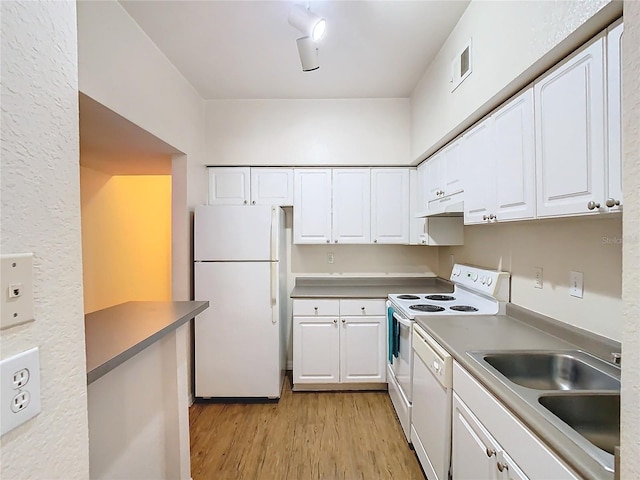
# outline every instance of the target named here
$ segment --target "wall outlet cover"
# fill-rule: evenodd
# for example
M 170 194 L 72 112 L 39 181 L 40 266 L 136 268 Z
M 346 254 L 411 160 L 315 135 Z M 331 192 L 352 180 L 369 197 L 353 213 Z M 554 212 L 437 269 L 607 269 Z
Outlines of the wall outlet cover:
M 36 347 L 0 361 L 0 435 L 7 433 L 39 414 L 41 410 L 40 385 L 39 348 Z

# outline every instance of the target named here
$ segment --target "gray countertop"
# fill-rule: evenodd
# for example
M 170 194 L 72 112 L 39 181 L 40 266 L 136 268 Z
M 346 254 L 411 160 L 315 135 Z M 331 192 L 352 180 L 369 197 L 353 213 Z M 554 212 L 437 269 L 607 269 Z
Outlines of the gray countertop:
M 173 331 L 210 306 L 208 301 L 190 301 L 156 302 L 132 301 L 90 313 L 85 315 L 85 331 L 86 353 L 87 383 L 91 383 L 115 368 L 161 338 Z
M 539 413 L 497 378 L 468 355 L 466 351 L 481 350 L 543 349 L 580 349 L 585 350 L 584 346 L 593 340 L 592 335 L 586 334 L 586 340 L 579 338 L 575 330 L 562 337 L 552 335 L 529 324 L 509 316 L 418 316 L 415 320 L 430 333 L 453 357 L 462 366 L 469 372 L 495 396 L 517 417 L 568 465 L 586 479 L 613 479 L 613 474 L 608 472 Z M 612 351 L 619 343 L 603 340 L 604 346 L 602 350 Z
M 420 276 L 422 277 L 336 277 L 328 276 L 324 277 L 297 277 L 295 285 L 290 298 L 365 298 L 386 299 L 389 294 L 404 293 L 445 293 L 453 291 L 453 284 L 446 280 L 436 277 Z

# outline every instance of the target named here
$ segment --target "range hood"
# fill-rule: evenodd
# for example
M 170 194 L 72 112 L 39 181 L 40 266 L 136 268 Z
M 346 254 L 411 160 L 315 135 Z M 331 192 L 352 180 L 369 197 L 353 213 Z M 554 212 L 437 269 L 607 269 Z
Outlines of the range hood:
M 462 217 L 464 214 L 464 203 L 462 193 L 453 195 L 429 202 L 429 208 L 426 210 L 417 212 L 415 217 Z

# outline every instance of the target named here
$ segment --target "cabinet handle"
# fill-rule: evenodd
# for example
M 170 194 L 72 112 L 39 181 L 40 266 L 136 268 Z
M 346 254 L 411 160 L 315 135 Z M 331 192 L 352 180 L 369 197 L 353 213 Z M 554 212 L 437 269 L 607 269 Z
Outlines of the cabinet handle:
M 346 321 L 344 318 L 341 320 L 344 325 L 346 323 Z
M 333 323 L 336 324 L 337 324 L 338 320 L 337 319 L 333 319 Z
M 426 240 L 423 239 L 421 242 L 422 244 L 426 244 Z
M 503 470 L 508 470 L 508 464 L 504 463 L 497 462 L 497 469 L 501 472 L 505 471 Z
M 374 243 L 377 243 L 379 241 L 376 239 L 374 239 Z
M 334 243 L 338 243 L 338 242 L 337 238 L 335 241 L 334 239 Z
M 318 307 L 316 307 L 318 306 L 314 307 L 315 312 L 319 311 L 318 310 Z
M 365 307 L 363 306 L 362 305 L 361 309 L 364 313 L 365 310 Z
M 255 199 L 253 202 L 252 200 L 252 204 L 255 205 L 256 203 Z
M 244 200 L 244 204 L 247 204 L 249 202 L 246 200 Z
M 330 239 L 329 241 L 327 238 L 326 243 L 330 243 Z
M 487 447 L 486 449 L 486 453 L 488 457 L 490 457 L 497 454 L 495 449 L 491 449 Z
M 493 214 L 490 214 L 489 216 L 489 220 L 493 220 L 497 219 L 497 216 Z
M 588 202 L 587 207 L 590 210 L 598 209 L 600 208 L 600 204 L 592 200 L 593 201 Z
M 487 215 L 483 215 L 482 219 L 486 221 L 487 219 L 488 221 L 488 216 Z
M 612 208 L 610 207 L 618 206 L 620 205 L 620 201 L 612 198 L 608 198 L 605 203 L 607 207 Z

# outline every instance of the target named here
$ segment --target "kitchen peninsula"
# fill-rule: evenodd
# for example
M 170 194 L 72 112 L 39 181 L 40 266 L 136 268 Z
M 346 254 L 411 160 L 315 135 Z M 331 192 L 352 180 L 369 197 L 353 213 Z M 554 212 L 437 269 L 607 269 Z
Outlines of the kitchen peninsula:
M 187 383 L 189 374 L 187 363 L 190 320 L 209 306 L 207 302 L 182 301 L 178 302 L 128 302 L 87 314 L 85 318 L 88 396 L 89 440 L 91 478 L 189 478 L 189 440 Z

